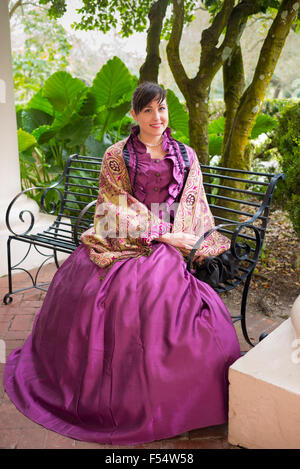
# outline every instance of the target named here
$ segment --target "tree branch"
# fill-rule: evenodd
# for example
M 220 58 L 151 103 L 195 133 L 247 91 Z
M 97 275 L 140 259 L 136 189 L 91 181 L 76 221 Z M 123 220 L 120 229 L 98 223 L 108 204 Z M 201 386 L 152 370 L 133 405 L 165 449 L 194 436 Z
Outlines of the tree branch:
M 267 144 L 261 152 L 255 155 L 254 154 L 254 159 L 260 159 L 264 160 L 265 156 L 265 152 L 271 149 L 276 148 L 272 142 L 268 143 L 270 144 Z
M 231 57 L 235 49 L 239 44 L 239 40 L 247 20 L 248 16 L 259 11 L 259 6 L 257 0 L 244 0 L 234 7 L 234 2 L 228 0 L 224 2 L 222 9 L 218 14 L 213 22 L 212 26 L 203 32 L 201 42 L 202 47 L 200 65 L 196 80 L 200 82 L 203 78 L 203 70 L 205 70 L 210 74 L 209 83 L 214 76 L 227 59 Z M 226 25 L 227 24 L 225 37 L 219 48 L 216 47 L 220 36 Z
M 17 0 L 15 4 L 13 5 L 9 11 L 9 16 L 10 20 L 11 18 L 17 9 L 17 8 L 22 7 L 26 5 L 31 5 L 36 7 L 37 6 L 42 9 L 47 10 L 47 8 L 42 6 L 35 2 L 23 2 L 23 0 Z
M 15 12 L 18 7 L 22 6 L 22 0 L 17 0 L 14 5 L 10 8 L 9 13 L 9 18 L 11 18 Z
M 161 62 L 159 51 L 160 39 L 162 28 L 163 22 L 168 4 L 168 0 L 157 0 L 151 7 L 148 15 L 150 24 L 149 28 L 147 32 L 147 48 L 146 46 L 147 55 L 144 63 L 140 69 L 140 74 L 139 83 L 146 81 L 152 81 L 157 82 L 158 76 L 159 66 Z
M 244 0 L 235 7 L 229 17 L 228 22 L 226 33 L 223 42 L 219 48 L 220 54 L 224 52 L 225 48 L 230 48 L 233 50 L 236 44 L 239 43 L 240 36 L 247 21 L 248 17 L 260 11 L 259 3 L 255 0 Z
M 173 22 L 172 29 L 169 41 L 166 48 L 169 65 L 170 67 L 176 82 L 185 97 L 188 93 L 188 85 L 189 79 L 181 61 L 180 56 L 179 48 L 182 35 L 184 19 L 184 0 L 173 0 Z
M 216 46 L 219 40 L 219 38 L 227 23 L 230 15 L 234 7 L 235 0 L 225 0 L 222 8 L 215 17 L 210 27 L 203 31 L 201 41 L 201 47 L 212 49 L 211 48 Z

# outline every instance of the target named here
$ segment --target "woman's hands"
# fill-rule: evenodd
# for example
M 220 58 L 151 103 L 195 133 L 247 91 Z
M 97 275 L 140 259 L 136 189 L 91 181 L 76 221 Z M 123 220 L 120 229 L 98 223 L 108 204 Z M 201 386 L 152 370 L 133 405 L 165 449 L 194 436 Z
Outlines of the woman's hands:
M 196 236 L 190 233 L 178 232 L 180 233 L 167 233 L 163 235 L 156 239 L 158 241 L 164 242 L 189 253 L 192 249 L 196 243 L 199 238 L 199 237 Z

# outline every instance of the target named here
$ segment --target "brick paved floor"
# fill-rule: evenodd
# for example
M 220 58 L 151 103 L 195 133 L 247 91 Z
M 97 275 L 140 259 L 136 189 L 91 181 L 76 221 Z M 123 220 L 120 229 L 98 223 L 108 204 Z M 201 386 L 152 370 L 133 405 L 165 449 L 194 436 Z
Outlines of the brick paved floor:
M 11 402 L 4 390 L 2 380 L 4 364 L 0 362 L 0 448 L 11 449 L 15 448 L 20 449 L 93 449 L 139 448 L 156 449 L 237 449 L 227 442 L 227 425 L 218 426 L 194 430 L 176 437 L 147 444 L 132 447 L 103 445 L 78 441 L 62 436 L 44 428 L 28 419 L 19 412 Z M 5 343 L 7 357 L 12 350 L 23 344 L 31 330 L 35 315 L 43 300 L 45 293 L 39 290 L 34 289 L 14 295 L 13 302 L 9 305 L 2 304 L 2 298 L 7 292 L 7 277 L 5 276 L 0 279 L 0 337 Z M 250 312 L 247 324 L 250 337 L 258 337 L 262 331 L 269 332 L 280 324 L 267 317 Z M 26 273 L 19 273 L 14 276 L 14 288 L 17 289 L 30 284 Z M 56 269 L 52 263 L 44 268 L 39 281 L 50 281 Z M 239 326 L 236 326 L 242 350 L 247 351 L 249 347 L 244 340 Z

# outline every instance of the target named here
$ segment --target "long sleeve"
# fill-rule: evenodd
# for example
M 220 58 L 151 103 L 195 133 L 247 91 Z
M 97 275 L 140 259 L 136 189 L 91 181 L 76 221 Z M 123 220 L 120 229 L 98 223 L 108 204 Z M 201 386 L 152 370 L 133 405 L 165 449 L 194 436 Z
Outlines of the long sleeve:
M 151 241 L 156 237 L 166 232 L 168 226 L 165 224 L 142 203 L 133 196 L 128 174 L 122 154 L 125 140 L 114 145 L 107 150 L 104 156 L 100 173 L 99 184 L 99 192 L 94 219 L 94 226 L 81 235 L 81 240 L 90 250 L 90 259 L 102 268 L 108 266 L 117 260 L 125 258 L 151 254 Z

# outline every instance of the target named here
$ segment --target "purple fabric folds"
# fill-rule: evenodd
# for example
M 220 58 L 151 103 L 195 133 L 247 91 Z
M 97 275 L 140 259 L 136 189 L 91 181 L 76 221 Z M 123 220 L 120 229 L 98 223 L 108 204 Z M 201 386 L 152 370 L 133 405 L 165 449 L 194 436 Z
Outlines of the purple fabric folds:
M 23 347 L 12 352 L 7 361 L 4 373 L 4 384 L 6 391 L 18 409 L 32 420 L 53 431 L 80 440 L 122 445 L 144 443 L 173 436 L 192 429 L 225 423 L 227 419 L 227 369 L 240 355 L 239 343 L 229 314 L 220 298 L 208 285 L 195 279 L 188 271 L 180 253 L 174 247 L 161 243 L 154 243 L 152 256 L 119 261 L 108 272 L 101 270 L 89 260 L 87 249 L 83 244 L 68 258 L 56 273 L 35 322 L 33 330 Z

